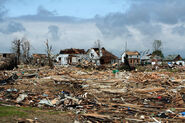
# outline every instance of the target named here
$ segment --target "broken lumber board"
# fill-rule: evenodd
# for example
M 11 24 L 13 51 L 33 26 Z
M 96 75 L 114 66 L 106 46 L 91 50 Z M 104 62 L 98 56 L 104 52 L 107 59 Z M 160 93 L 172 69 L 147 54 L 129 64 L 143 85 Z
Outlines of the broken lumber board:
M 142 122 L 145 120 L 136 119 L 126 118 L 124 119 L 126 120 L 133 121 Z
M 143 105 L 130 104 L 126 104 L 114 103 L 110 103 L 111 106 L 120 106 L 127 107 L 131 108 L 138 109 L 137 112 L 138 110 L 151 111 L 160 112 L 160 110 L 152 108 L 142 108 L 145 106 Z
M 164 90 L 166 89 L 162 87 L 149 87 L 151 88 L 138 89 L 133 90 L 138 93 L 143 93 L 154 92 Z
M 106 115 L 103 115 L 95 113 L 89 113 L 87 114 L 82 114 L 81 116 L 88 118 L 89 120 L 95 122 L 93 121 L 104 122 L 112 122 L 112 118 L 111 120 L 110 116 Z
M 86 114 L 81 115 L 83 116 L 90 117 L 88 116 L 93 117 L 94 117 L 98 118 L 103 119 L 105 118 L 110 119 L 110 116 L 106 115 L 103 115 L 95 113 L 90 113 Z
M 135 108 L 141 108 L 142 105 L 138 105 L 130 104 L 126 104 L 114 103 L 110 103 L 110 105 L 115 106 L 113 105 L 120 106 L 128 107 Z
M 124 93 L 128 90 L 125 88 L 121 89 L 101 89 L 101 91 L 109 93 L 116 93 L 114 94 L 119 93 Z

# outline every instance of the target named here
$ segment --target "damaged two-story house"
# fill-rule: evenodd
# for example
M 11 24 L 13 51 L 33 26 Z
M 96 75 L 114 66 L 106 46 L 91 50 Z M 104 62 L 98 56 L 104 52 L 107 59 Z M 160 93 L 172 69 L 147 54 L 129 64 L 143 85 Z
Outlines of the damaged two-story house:
M 126 51 L 122 54 L 121 59 L 122 63 L 126 62 L 125 61 L 125 59 L 123 58 L 127 57 L 128 59 L 128 63 L 129 61 L 130 66 L 135 66 L 140 64 L 140 53 L 136 51 Z
M 70 48 L 72 49 L 67 49 L 61 50 L 59 54 L 56 59 L 57 62 L 61 65 L 76 64 L 80 62 L 84 59 L 86 58 L 85 50 L 84 49 L 80 49 Z
M 91 62 L 96 64 L 97 65 L 112 64 L 116 63 L 118 61 L 118 57 L 114 55 L 108 51 L 103 47 L 104 48 L 92 48 L 87 51 L 88 60 Z

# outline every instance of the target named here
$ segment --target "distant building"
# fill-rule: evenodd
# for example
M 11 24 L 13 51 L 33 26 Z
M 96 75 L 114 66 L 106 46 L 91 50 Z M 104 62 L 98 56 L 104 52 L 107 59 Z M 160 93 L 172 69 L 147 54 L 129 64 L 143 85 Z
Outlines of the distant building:
M 56 59 L 57 61 L 60 65 L 75 64 L 80 62 L 84 59 L 86 58 L 85 50 L 83 49 L 76 49 L 73 48 L 69 49 L 61 50 L 59 54 Z
M 15 68 L 13 67 L 17 67 L 17 59 L 15 54 L 13 53 L 0 53 L 0 70 L 11 70 Z
M 169 56 L 165 57 L 164 61 L 168 63 L 168 65 L 180 65 L 185 66 L 185 62 L 184 61 L 180 55 L 167 55 Z
M 136 51 L 126 51 L 122 54 L 121 59 L 123 64 L 125 61 L 124 62 L 124 57 L 128 56 L 128 61 L 130 65 L 131 66 L 135 66 L 139 64 L 140 64 L 140 53 Z
M 104 48 L 99 49 L 101 48 L 92 48 L 87 51 L 88 60 L 91 62 L 95 63 L 97 65 L 112 64 L 116 63 L 117 61 L 118 63 L 118 57 L 114 55 L 108 51 L 103 47 Z
M 15 57 L 15 53 L 0 53 L 0 59 L 3 58 L 8 58 Z

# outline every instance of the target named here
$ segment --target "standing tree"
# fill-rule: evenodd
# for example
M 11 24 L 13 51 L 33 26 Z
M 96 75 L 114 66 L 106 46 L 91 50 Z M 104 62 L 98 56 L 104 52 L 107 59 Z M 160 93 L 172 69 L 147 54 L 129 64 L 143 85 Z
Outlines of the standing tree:
M 17 64 L 20 64 L 21 48 L 22 41 L 20 39 L 16 39 L 12 41 L 12 49 L 15 54 L 16 54 L 17 60 Z
M 153 43 L 153 47 L 154 51 L 153 51 L 152 55 L 156 55 L 162 57 L 163 59 L 164 56 L 161 49 L 162 45 L 162 44 L 161 40 L 155 40 Z
M 46 46 L 46 50 L 49 63 L 50 68 L 53 69 L 54 65 L 53 64 L 52 55 L 51 57 L 52 53 L 51 55 L 52 47 L 53 46 L 49 46 L 48 40 L 45 42 Z
M 30 42 L 24 38 L 22 39 L 22 43 L 21 47 L 22 45 L 22 49 L 23 55 L 22 53 L 24 63 L 29 63 L 29 59 L 30 47 Z

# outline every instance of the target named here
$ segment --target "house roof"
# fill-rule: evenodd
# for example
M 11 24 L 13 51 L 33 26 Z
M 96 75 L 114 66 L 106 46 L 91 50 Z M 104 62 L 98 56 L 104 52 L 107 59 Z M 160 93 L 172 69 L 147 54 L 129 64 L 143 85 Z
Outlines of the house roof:
M 87 53 L 92 49 L 97 53 L 98 57 L 99 55 L 99 48 L 91 48 L 91 49 L 88 49 L 86 53 Z
M 48 56 L 45 54 L 32 54 L 32 57 L 37 58 L 46 58 Z
M 119 58 L 108 51 L 104 48 L 102 48 L 102 55 L 103 53 L 102 57 L 106 57 L 112 59 L 117 59 Z
M 144 60 L 149 60 L 151 58 L 151 54 L 146 54 L 142 56 L 141 59 Z
M 60 54 L 85 54 L 85 50 L 83 49 L 76 49 L 72 48 L 70 49 L 60 50 Z
M 166 56 L 164 60 L 182 60 L 181 56 L 179 55 L 168 55 L 167 58 Z
M 139 52 L 135 51 L 126 51 L 125 53 L 128 55 L 140 55 Z
M 104 58 L 107 57 L 111 59 L 117 59 L 119 58 L 108 51 L 103 47 L 101 50 L 102 52 L 102 57 L 100 58 Z M 90 48 L 95 50 L 94 51 L 98 54 L 99 57 L 99 48 Z M 88 52 L 90 49 L 87 51 Z
M 94 50 L 99 56 L 99 48 L 91 48 L 94 49 Z

